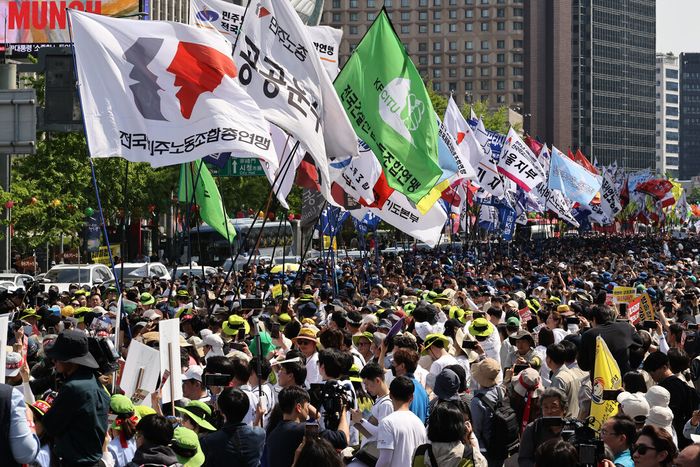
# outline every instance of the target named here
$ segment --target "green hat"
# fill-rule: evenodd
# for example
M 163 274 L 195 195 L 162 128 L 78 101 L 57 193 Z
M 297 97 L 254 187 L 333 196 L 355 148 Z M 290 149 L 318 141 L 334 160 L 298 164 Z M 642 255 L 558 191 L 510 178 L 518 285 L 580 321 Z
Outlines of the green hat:
M 92 308 L 88 307 L 77 307 L 79 308 L 75 309 L 74 315 L 78 320 L 78 322 L 84 322 L 85 317 L 84 314 L 92 311 Z
M 186 290 L 178 290 L 176 293 L 176 297 L 181 298 L 190 298 L 190 295 L 188 291 Z
M 314 297 L 313 294 L 302 294 L 298 301 L 298 303 L 303 303 L 310 302 L 314 301 Z
M 76 290 L 73 295 L 76 296 L 87 295 L 88 293 L 87 291 L 83 289 L 78 289 L 80 290 Z
M 427 350 L 434 344 L 439 341 L 443 341 L 445 350 L 449 345 L 449 339 L 442 334 L 428 334 L 425 340 L 423 345 L 422 354 L 427 354 Z
M 36 310 L 31 308 L 28 308 L 23 311 L 21 316 L 20 319 L 24 319 L 30 317 L 36 317 L 37 319 L 41 319 L 41 316 L 37 314 Z
M 146 406 L 142 405 L 138 405 L 134 407 L 134 411 L 136 415 L 140 418 L 142 418 L 148 415 L 156 414 L 156 412 L 153 408 Z
M 111 395 L 110 404 L 110 409 L 112 413 L 123 416 L 122 418 L 133 418 L 134 423 L 137 423 L 141 416 L 136 413 L 135 408 L 131 400 L 126 396 L 119 394 Z M 114 430 L 121 430 L 120 424 L 123 422 L 117 419 L 112 424 L 111 428 Z
M 463 309 L 456 306 L 451 306 L 449 309 L 449 318 L 458 320 L 461 324 L 466 324 L 465 312 Z
M 211 416 L 212 412 L 211 407 L 201 401 L 190 401 L 184 408 L 180 407 L 174 408 L 178 411 L 185 414 L 195 423 L 202 428 L 209 431 L 216 431 L 216 429 L 206 418 Z
M 285 325 L 292 321 L 292 320 L 291 316 L 287 313 L 283 313 L 279 315 L 278 319 L 281 325 Z
M 201 467 L 204 463 L 205 457 L 201 449 L 200 443 L 197 435 L 193 430 L 180 426 L 174 429 L 172 444 L 173 451 L 175 452 L 179 463 L 186 467 Z
M 403 307 L 404 312 L 408 315 L 411 315 L 413 311 L 416 307 L 416 304 L 414 303 L 406 303 Z
M 250 333 L 250 326 L 246 320 L 241 315 L 233 315 L 229 316 L 228 320 L 223 323 L 222 328 L 223 332 L 228 335 L 236 335 L 241 328 L 245 328 L 246 334 Z
M 142 305 L 151 305 L 155 303 L 155 300 L 153 296 L 149 293 L 146 292 L 140 295 L 140 301 Z
M 266 332 L 259 332 L 259 338 L 261 339 L 262 355 L 266 356 L 276 348 L 272 342 L 270 334 Z M 258 348 L 257 341 L 257 337 L 250 342 L 249 348 L 253 356 L 258 356 L 257 353 Z
M 361 333 L 357 333 L 352 336 L 352 339 L 353 345 L 358 346 L 360 338 L 364 337 L 369 340 L 371 344 L 373 340 L 373 334 L 369 332 L 366 331 Z
M 487 337 L 491 335 L 494 331 L 494 327 L 484 318 L 475 318 L 469 327 L 469 332 L 472 336 L 477 337 Z

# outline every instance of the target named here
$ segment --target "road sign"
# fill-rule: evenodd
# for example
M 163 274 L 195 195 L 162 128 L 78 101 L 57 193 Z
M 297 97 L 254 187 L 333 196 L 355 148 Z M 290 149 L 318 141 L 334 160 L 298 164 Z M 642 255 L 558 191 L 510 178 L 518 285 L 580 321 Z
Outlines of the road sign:
M 258 159 L 254 158 L 235 158 L 231 157 L 223 168 L 216 167 L 215 165 L 208 165 L 209 168 L 213 176 L 225 177 L 242 176 L 264 176 L 265 173 Z

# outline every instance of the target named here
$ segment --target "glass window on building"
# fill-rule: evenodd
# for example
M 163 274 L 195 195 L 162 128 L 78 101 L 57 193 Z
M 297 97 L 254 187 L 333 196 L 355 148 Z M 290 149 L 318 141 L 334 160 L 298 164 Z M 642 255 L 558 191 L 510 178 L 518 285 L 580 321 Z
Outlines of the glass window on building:
M 451 32 L 457 32 L 457 24 L 455 23 L 449 23 L 448 26 L 448 31 Z
M 482 22 L 480 26 L 481 26 L 481 30 L 482 32 L 489 31 L 489 23 L 487 22 Z
M 457 59 L 457 55 L 451 54 L 448 56 L 449 64 L 457 64 L 458 60 Z
M 489 63 L 489 54 L 481 54 L 481 63 L 484 64 Z
M 419 0 L 419 6 L 422 7 L 427 7 L 428 5 L 428 0 Z
M 457 89 L 457 83 L 455 82 L 452 82 L 448 83 L 448 90 L 451 92 L 455 92 Z
M 513 24 L 513 31 L 519 31 L 523 30 L 524 25 L 523 22 L 519 21 L 514 21 Z
M 483 5 L 487 5 L 489 4 L 489 0 L 480 0 L 480 3 Z
M 500 53 L 496 55 L 496 62 L 499 63 L 505 63 L 505 55 L 504 53 Z
M 505 18 L 505 8 L 497 8 L 496 13 L 497 18 Z
M 515 8 L 514 6 L 513 11 L 513 16 L 518 17 L 523 17 L 524 15 L 524 9 L 522 8 Z
M 666 135 L 666 139 L 670 141 L 679 141 L 679 133 L 677 132 L 667 132 Z
M 679 115 L 679 111 L 678 107 L 674 107 L 666 106 L 666 115 L 673 116 L 677 116 Z
M 457 4 L 457 0 L 449 0 L 449 2 L 448 2 L 450 6 L 456 6 Z
M 357 35 L 358 33 L 358 27 L 354 25 L 353 25 L 349 27 L 349 31 L 350 35 Z
M 419 33 L 422 34 L 427 34 L 428 30 L 427 25 L 419 25 Z
M 370 8 L 375 8 L 376 6 L 376 0 L 367 0 L 367 7 Z
M 456 78 L 457 76 L 457 69 L 455 68 L 450 68 L 448 71 L 449 77 L 452 78 Z
M 523 89 L 523 81 L 513 81 L 513 89 Z
M 450 41 L 449 44 L 449 50 L 452 51 L 456 51 L 457 49 L 457 42 L 455 41 Z
M 496 70 L 496 76 L 501 77 L 505 77 L 506 75 L 505 71 L 505 67 L 497 67 Z
M 672 69 L 667 69 L 666 68 L 665 73 L 666 78 L 674 79 L 678 79 L 679 73 L 678 75 L 678 70 Z
M 440 33 L 441 31 L 441 24 L 437 23 L 435 24 L 433 24 L 433 32 L 436 33 Z
M 440 20 L 441 18 L 441 11 L 437 10 L 433 11 L 433 19 L 436 20 Z
M 349 8 L 358 8 L 358 0 L 349 0 Z
M 482 40 L 480 45 L 482 50 L 489 50 L 489 42 L 488 40 L 484 40 L 483 42 Z
M 679 128 L 679 124 L 680 122 L 679 120 L 667 119 L 665 121 L 667 129 L 668 128 L 672 128 L 676 129 Z
M 505 40 L 497 40 L 497 49 L 504 49 L 505 47 Z
M 338 9 L 341 8 L 341 1 L 339 0 L 333 0 L 332 3 L 332 8 Z
M 495 97 L 498 104 L 505 104 L 506 102 L 506 96 L 504 95 L 499 95 Z
M 514 76 L 523 76 L 523 68 L 519 67 L 514 67 L 512 70 L 513 77 Z
M 427 11 L 420 11 L 419 14 L 419 20 L 423 21 L 427 21 L 428 15 Z
M 486 77 L 490 76 L 490 68 L 486 67 L 482 67 L 480 70 L 480 73 L 482 77 Z
M 474 13 L 473 9 L 470 8 L 465 10 L 465 18 L 473 18 L 474 14 L 472 13 Z
M 349 21 L 352 22 L 357 22 L 358 20 L 358 13 L 352 12 L 349 15 Z
M 514 39 L 513 42 L 513 48 L 523 48 L 524 46 L 524 41 L 522 40 L 518 40 Z
M 393 1 L 391 0 L 385 0 L 384 5 L 385 7 L 390 8 L 392 7 Z
M 673 91 L 678 91 L 679 87 L 678 83 L 676 82 L 667 81 L 666 84 L 666 90 Z
M 490 88 L 490 81 L 486 80 L 482 80 L 480 83 L 480 89 L 483 91 L 488 91 Z
M 504 22 L 497 22 L 497 30 L 500 31 L 505 31 L 506 29 L 506 23 Z
M 428 63 L 428 57 L 424 55 L 420 56 L 419 55 L 418 60 L 420 65 L 427 65 Z
M 410 34 L 410 25 L 406 24 L 401 24 L 400 31 L 401 29 L 401 34 L 405 35 Z
M 473 41 L 465 41 L 465 47 L 464 45 L 465 50 L 472 50 L 473 48 Z
M 515 63 L 522 63 L 523 61 L 523 54 L 521 53 L 513 53 L 512 55 L 514 64 Z
M 427 51 L 427 43 L 425 42 L 419 42 L 418 47 L 419 52 L 423 52 Z
M 471 82 L 465 82 L 465 91 L 469 91 L 473 90 L 473 83 Z
M 401 0 L 401 7 L 404 8 L 409 8 L 410 6 L 410 0 Z
M 473 23 L 468 23 L 470 22 L 466 23 L 465 24 L 465 31 L 468 32 L 472 32 L 473 30 Z
M 342 14 L 340 13 L 333 13 L 332 18 L 333 22 L 336 23 L 340 23 L 342 19 Z
M 433 64 L 439 64 L 443 63 L 441 61 L 442 56 L 440 55 L 434 55 L 433 58 Z
M 465 68 L 465 77 L 473 77 L 474 75 L 474 70 L 475 69 L 467 67 L 469 68 Z
M 465 63 L 469 64 L 474 63 L 474 58 L 473 54 L 466 54 L 465 57 Z
M 678 103 L 679 101 L 679 96 L 675 94 L 666 94 L 666 99 L 667 103 Z
M 489 18 L 489 10 L 487 9 L 482 9 L 481 12 L 481 18 Z
M 405 11 L 403 13 L 402 11 L 400 16 L 402 21 L 410 21 L 411 12 Z
M 457 10 L 449 10 L 449 18 L 452 19 L 457 19 Z
M 441 6 L 442 4 L 442 0 L 433 0 L 433 5 L 436 6 Z
M 665 151 L 666 153 L 677 154 L 679 153 L 679 145 L 675 144 L 666 144 L 665 147 Z
M 441 83 L 439 82 L 433 82 L 433 90 L 437 92 L 440 92 L 441 90 Z
M 442 50 L 442 42 L 438 41 L 434 42 L 433 43 L 433 51 L 438 51 Z
M 505 90 L 505 81 L 500 80 L 498 81 L 497 82 L 497 90 Z
M 438 68 L 434 68 L 436 69 L 433 69 L 433 77 L 436 78 L 441 78 L 441 72 L 442 70 Z

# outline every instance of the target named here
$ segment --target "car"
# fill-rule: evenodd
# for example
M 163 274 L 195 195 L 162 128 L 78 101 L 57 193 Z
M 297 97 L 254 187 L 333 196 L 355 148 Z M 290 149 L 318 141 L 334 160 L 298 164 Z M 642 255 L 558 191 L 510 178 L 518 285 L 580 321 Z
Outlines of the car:
M 12 282 L 15 287 L 20 287 L 26 289 L 28 285 L 26 281 L 33 282 L 32 276 L 26 274 L 8 273 L 0 273 L 0 282 Z
M 202 268 L 204 268 L 204 276 L 206 277 L 213 274 L 215 274 L 219 271 L 217 269 L 211 266 L 204 266 L 193 264 L 191 267 L 186 265 L 178 266 L 177 270 L 174 277 L 176 279 L 180 279 L 185 273 L 189 276 L 195 276 L 202 277 Z M 170 271 L 171 277 L 173 274 L 173 270 Z
M 261 255 L 245 256 L 241 255 L 236 259 L 235 266 L 235 270 L 238 270 L 247 264 L 250 259 L 250 265 L 255 264 L 261 265 L 262 264 L 266 265 L 270 265 L 272 258 L 267 255 Z M 229 258 L 224 261 L 222 268 L 223 267 L 224 272 L 228 272 L 229 268 L 231 268 L 231 263 L 232 259 Z
M 53 267 L 47 272 L 42 281 L 45 290 L 52 286 L 57 286 L 59 292 L 68 291 L 71 284 L 76 284 L 81 285 L 86 284 L 91 287 L 100 285 L 107 281 L 115 279 L 110 268 L 103 264 L 60 264 Z
M 140 262 L 138 263 L 123 263 L 124 273 L 124 278 L 128 277 L 148 278 L 157 277 L 160 279 L 171 280 L 171 275 L 167 268 L 161 262 Z M 122 276 L 121 273 L 122 263 L 117 263 L 114 268 L 114 272 L 117 278 L 121 280 Z

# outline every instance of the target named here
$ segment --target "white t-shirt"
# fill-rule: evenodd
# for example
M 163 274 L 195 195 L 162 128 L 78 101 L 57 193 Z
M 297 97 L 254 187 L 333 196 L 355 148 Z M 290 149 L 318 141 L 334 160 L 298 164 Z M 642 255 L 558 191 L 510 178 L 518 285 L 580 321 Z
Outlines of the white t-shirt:
M 433 362 L 430 367 L 429 374 L 426 380 L 426 385 L 432 388 L 434 385 L 435 379 L 446 366 L 453 365 L 458 363 L 455 357 L 449 354 L 445 354 L 438 359 Z
M 418 446 L 428 442 L 426 430 L 424 425 L 416 415 L 409 411 L 404 410 L 391 413 L 382 419 L 380 423 L 377 438 L 377 445 L 378 449 L 393 450 L 390 467 L 405 467 L 411 465 L 413 455 Z
M 322 381 L 318 366 L 318 352 L 315 352 L 312 357 L 308 358 L 306 362 L 306 366 L 307 374 L 305 384 L 306 389 L 309 389 L 311 384 L 321 383 Z

